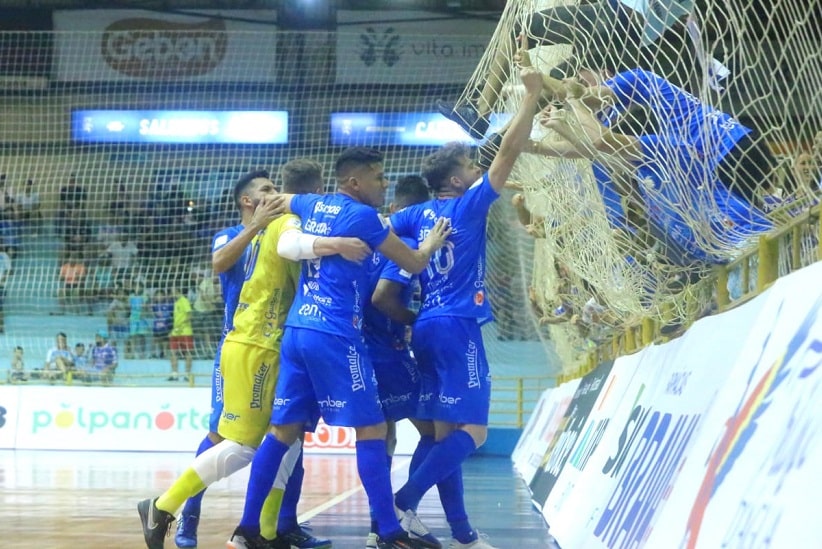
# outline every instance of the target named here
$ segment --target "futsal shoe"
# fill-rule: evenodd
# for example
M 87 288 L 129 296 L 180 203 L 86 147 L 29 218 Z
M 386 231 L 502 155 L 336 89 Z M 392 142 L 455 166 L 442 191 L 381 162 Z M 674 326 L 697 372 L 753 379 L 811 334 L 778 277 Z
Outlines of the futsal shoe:
M 452 540 L 449 545 L 448 549 L 497 549 L 488 543 L 487 537 L 483 534 L 479 534 L 478 539 L 473 541 L 466 544 L 461 543 L 456 540 Z
M 372 532 L 368 534 L 366 542 L 365 549 L 378 549 L 378 537 L 376 533 Z
M 315 537 L 310 533 L 310 529 L 301 524 L 291 531 L 283 533 L 278 533 L 277 539 L 282 539 L 290 544 L 291 549 L 330 549 L 332 546 L 332 541 L 329 539 L 323 539 Z
M 227 549 L 291 549 L 291 545 L 286 541 L 279 537 L 273 540 L 266 539 L 259 535 L 254 536 L 246 534 L 241 527 L 237 527 L 231 537 L 226 543 Z
M 479 140 L 483 138 L 489 127 L 489 121 L 487 117 L 481 116 L 475 107 L 469 104 L 454 106 L 444 100 L 440 99 L 436 101 L 436 108 L 442 115 L 458 124 L 474 139 Z
M 442 544 L 430 532 L 428 528 L 421 522 L 414 511 L 410 509 L 405 511 L 395 508 L 396 514 L 401 526 L 409 535 L 414 541 L 421 541 L 426 544 L 422 546 L 432 549 L 442 549 Z
M 156 509 L 156 498 L 154 499 L 147 499 L 138 503 L 137 508 L 141 520 L 145 543 L 149 549 L 164 549 L 164 541 L 170 532 L 171 526 L 175 519 L 170 513 Z
M 178 548 L 184 549 L 197 547 L 197 532 L 199 517 L 195 515 L 182 515 L 178 520 L 175 538 L 175 543 Z
M 412 538 L 407 532 L 403 532 L 400 536 L 391 540 L 378 540 L 377 545 L 378 549 L 430 549 L 432 546 L 428 544 L 425 540 Z

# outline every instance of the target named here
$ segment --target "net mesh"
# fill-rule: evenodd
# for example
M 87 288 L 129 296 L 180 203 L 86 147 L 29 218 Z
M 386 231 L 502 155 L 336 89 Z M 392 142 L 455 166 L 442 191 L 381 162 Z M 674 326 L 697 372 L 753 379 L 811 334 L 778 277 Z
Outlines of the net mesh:
M 708 284 L 714 265 L 730 261 L 756 243 L 758 235 L 778 229 L 818 202 L 820 178 L 810 145 L 820 125 L 820 1 L 809 2 L 591 2 L 566 4 L 540 1 L 509 2 L 490 44 L 454 111 L 476 130 L 476 114 L 515 112 L 525 92 L 516 77 L 519 67 L 530 64 L 555 79 L 552 89 L 547 86 L 531 138 L 542 154 L 522 154 L 511 177 L 522 185 L 524 199 L 515 199 L 535 240 L 520 242 L 516 253 L 534 260 L 530 279 L 532 310 L 547 325 L 564 365 L 579 364 L 579 350 L 606 335 L 609 327 L 634 324 L 646 316 L 673 327 L 708 310 L 714 297 Z M 786 246 L 780 252 L 781 272 L 815 261 L 817 227 L 805 226 L 793 237 L 802 239 L 801 257 L 793 257 Z M 491 157 L 500 141 L 491 134 L 485 146 Z M 527 46 L 520 45 L 519 32 L 527 37 Z M 795 169 L 804 162 L 813 165 L 804 171 Z

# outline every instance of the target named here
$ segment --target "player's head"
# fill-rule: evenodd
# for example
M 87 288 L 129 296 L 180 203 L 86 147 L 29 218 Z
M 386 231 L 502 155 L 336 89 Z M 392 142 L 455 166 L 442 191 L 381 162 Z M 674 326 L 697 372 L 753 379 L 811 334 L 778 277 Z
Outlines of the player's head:
M 280 174 L 283 185 L 283 192 L 288 193 L 297 194 L 322 193 L 323 187 L 323 169 L 320 163 L 314 160 L 306 158 L 298 158 L 288 162 L 282 166 Z
M 335 165 L 335 173 L 339 191 L 344 193 L 361 202 L 377 208 L 384 204 L 387 185 L 383 165 L 384 155 L 379 151 L 374 149 L 362 147 L 354 147 L 343 151 L 337 159 Z
M 253 212 L 262 199 L 266 197 L 270 197 L 276 194 L 276 189 L 273 182 L 271 181 L 267 170 L 252 170 L 241 177 L 235 185 L 233 193 L 235 203 L 241 212 L 249 211 Z
M 429 186 L 434 193 L 450 192 L 459 195 L 463 194 L 481 175 L 481 170 L 471 157 L 469 147 L 463 143 L 453 142 L 443 146 L 437 151 L 424 159 L 422 167 L 422 174 L 428 182 Z
M 19 345 L 15 347 L 14 352 L 15 356 L 21 356 L 24 354 L 24 350 L 21 345 L 20 347 Z
M 426 180 L 422 177 L 418 175 L 408 175 L 399 179 L 396 184 L 393 202 L 388 206 L 391 213 L 398 211 L 408 206 L 424 202 L 430 199 L 430 195 Z
M 56 340 L 57 346 L 58 348 L 63 349 L 67 348 L 67 335 L 63 332 L 59 332 L 56 336 Z

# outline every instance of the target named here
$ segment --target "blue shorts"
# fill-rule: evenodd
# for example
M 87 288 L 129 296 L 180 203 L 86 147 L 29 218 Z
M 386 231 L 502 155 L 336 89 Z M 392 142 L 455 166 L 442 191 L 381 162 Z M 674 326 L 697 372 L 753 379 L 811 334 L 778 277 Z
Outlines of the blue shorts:
M 352 341 L 344 337 L 303 328 L 286 327 L 283 337 L 281 348 L 280 372 L 275 391 L 271 420 L 272 425 L 299 423 L 315 424 L 320 414 L 327 425 L 358 427 L 374 425 L 384 422 L 374 372 L 364 344 L 360 340 Z
M 476 319 L 456 317 L 434 317 L 417 321 L 414 326 L 411 345 L 422 376 L 419 418 L 461 424 L 488 425 L 491 390 L 491 378 L 480 327 Z
M 407 350 L 394 350 L 390 353 L 379 353 L 379 357 L 372 353 L 374 372 L 377 380 L 379 396 L 385 419 L 393 421 L 409 418 L 417 418 L 421 380 L 419 370 L 414 359 Z
M 209 431 L 217 434 L 218 430 L 219 421 L 223 411 L 223 380 L 221 372 L 220 363 L 221 354 L 225 336 L 223 335 L 217 345 L 213 367 L 212 377 L 211 406 L 211 413 L 209 423 Z

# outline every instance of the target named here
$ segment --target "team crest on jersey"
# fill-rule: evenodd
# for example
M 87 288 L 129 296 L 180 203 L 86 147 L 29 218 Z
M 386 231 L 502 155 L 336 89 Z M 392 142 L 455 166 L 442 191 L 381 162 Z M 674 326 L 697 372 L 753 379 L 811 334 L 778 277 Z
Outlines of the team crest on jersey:
M 436 221 L 437 217 L 436 212 L 429 208 L 426 208 L 423 212 L 423 218 L 429 220 Z
M 214 242 L 214 246 L 213 246 L 215 250 L 227 243 L 229 239 L 228 235 L 223 234 L 216 238 Z
M 485 300 L 484 292 L 482 290 L 475 292 L 474 301 L 475 305 L 479 306 L 483 305 L 483 304 Z

